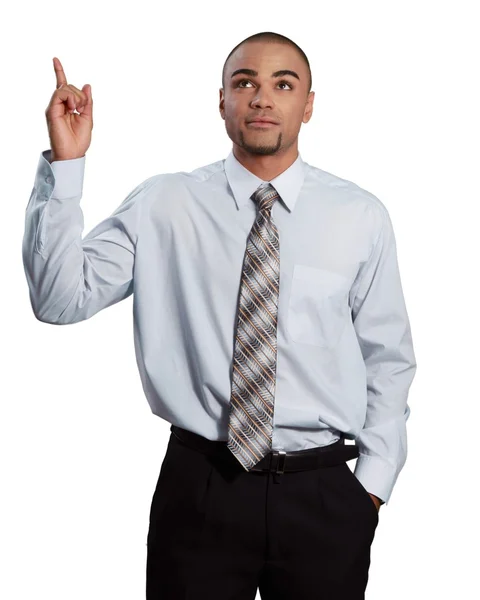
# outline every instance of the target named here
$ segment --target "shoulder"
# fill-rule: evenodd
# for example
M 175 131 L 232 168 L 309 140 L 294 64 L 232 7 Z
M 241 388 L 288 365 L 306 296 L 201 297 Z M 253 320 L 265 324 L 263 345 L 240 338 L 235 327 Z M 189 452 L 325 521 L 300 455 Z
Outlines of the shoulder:
M 362 202 L 381 212 L 388 210 L 383 202 L 374 194 L 352 181 L 321 169 L 318 167 L 305 163 L 306 167 L 306 178 L 318 186 L 320 190 L 329 191 L 333 194 L 340 200 L 354 202 Z
M 333 201 L 341 206 L 354 208 L 356 213 L 363 210 L 377 220 L 380 226 L 388 216 L 388 210 L 385 204 L 375 194 L 352 181 L 312 165 L 305 163 L 306 172 L 305 176 L 311 188 L 318 188 L 318 193 L 328 195 Z
M 167 185 L 179 185 L 199 182 L 205 182 L 217 174 L 223 172 L 224 168 L 224 159 L 223 159 L 198 167 L 190 171 L 180 171 L 163 173 L 152 176 L 147 181 L 156 186 Z
M 201 166 L 189 171 L 180 171 L 159 173 L 152 176 L 147 179 L 141 184 L 145 189 L 144 198 L 144 204 L 148 205 L 149 209 L 155 207 L 163 207 L 169 210 L 180 210 L 198 197 L 197 192 L 201 193 L 205 192 L 205 186 L 211 185 L 212 189 L 216 189 L 218 185 L 218 180 L 216 176 L 224 173 L 224 160 L 218 160 L 218 161 Z

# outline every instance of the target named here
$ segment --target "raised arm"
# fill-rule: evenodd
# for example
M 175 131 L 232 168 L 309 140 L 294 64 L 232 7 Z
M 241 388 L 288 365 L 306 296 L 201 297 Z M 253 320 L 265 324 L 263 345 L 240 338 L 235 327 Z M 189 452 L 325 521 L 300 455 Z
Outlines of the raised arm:
M 25 213 L 25 229 L 22 248 L 23 263 L 29 288 L 32 308 L 37 319 L 51 324 L 68 324 L 87 319 L 103 308 L 111 305 L 129 296 L 133 290 L 133 272 L 137 234 L 143 199 L 155 181 L 155 175 L 134 188 L 112 214 L 100 223 L 82 239 L 84 223 L 80 202 L 82 195 L 86 151 L 90 143 L 92 125 L 92 102 L 90 86 L 84 86 L 81 91 L 66 82 L 65 75 L 58 59 L 55 65 L 57 86 L 46 112 L 51 144 L 51 149 L 43 151 L 40 156 L 33 188 Z M 76 107 L 80 114 L 72 113 Z

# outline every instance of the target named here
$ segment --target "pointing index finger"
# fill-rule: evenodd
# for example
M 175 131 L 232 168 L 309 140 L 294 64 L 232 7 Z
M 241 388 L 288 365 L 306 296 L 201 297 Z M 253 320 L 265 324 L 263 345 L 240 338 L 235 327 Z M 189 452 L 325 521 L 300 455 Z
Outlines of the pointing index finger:
M 67 84 L 67 82 L 65 74 L 62 66 L 59 59 L 55 56 L 53 59 L 54 68 L 56 75 L 57 90 L 62 84 Z

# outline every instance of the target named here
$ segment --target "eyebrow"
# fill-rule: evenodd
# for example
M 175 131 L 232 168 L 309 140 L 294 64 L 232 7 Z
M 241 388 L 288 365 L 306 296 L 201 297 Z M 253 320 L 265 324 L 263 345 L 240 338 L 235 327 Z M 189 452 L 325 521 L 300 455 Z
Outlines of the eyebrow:
M 294 71 L 285 69 L 274 72 L 271 76 L 275 78 L 284 76 L 289 75 L 294 77 L 300 80 L 299 75 Z M 258 76 L 258 72 L 251 69 L 243 68 L 236 70 L 232 73 L 231 78 L 240 73 L 245 74 L 251 76 Z

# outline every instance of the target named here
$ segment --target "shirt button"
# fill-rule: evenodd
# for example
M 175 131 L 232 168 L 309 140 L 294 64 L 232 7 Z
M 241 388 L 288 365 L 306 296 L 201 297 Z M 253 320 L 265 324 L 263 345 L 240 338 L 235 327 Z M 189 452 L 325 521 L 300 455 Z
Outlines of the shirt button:
M 48 184 L 52 183 L 52 178 L 51 176 L 47 176 L 45 179 L 46 183 L 50 183 Z

